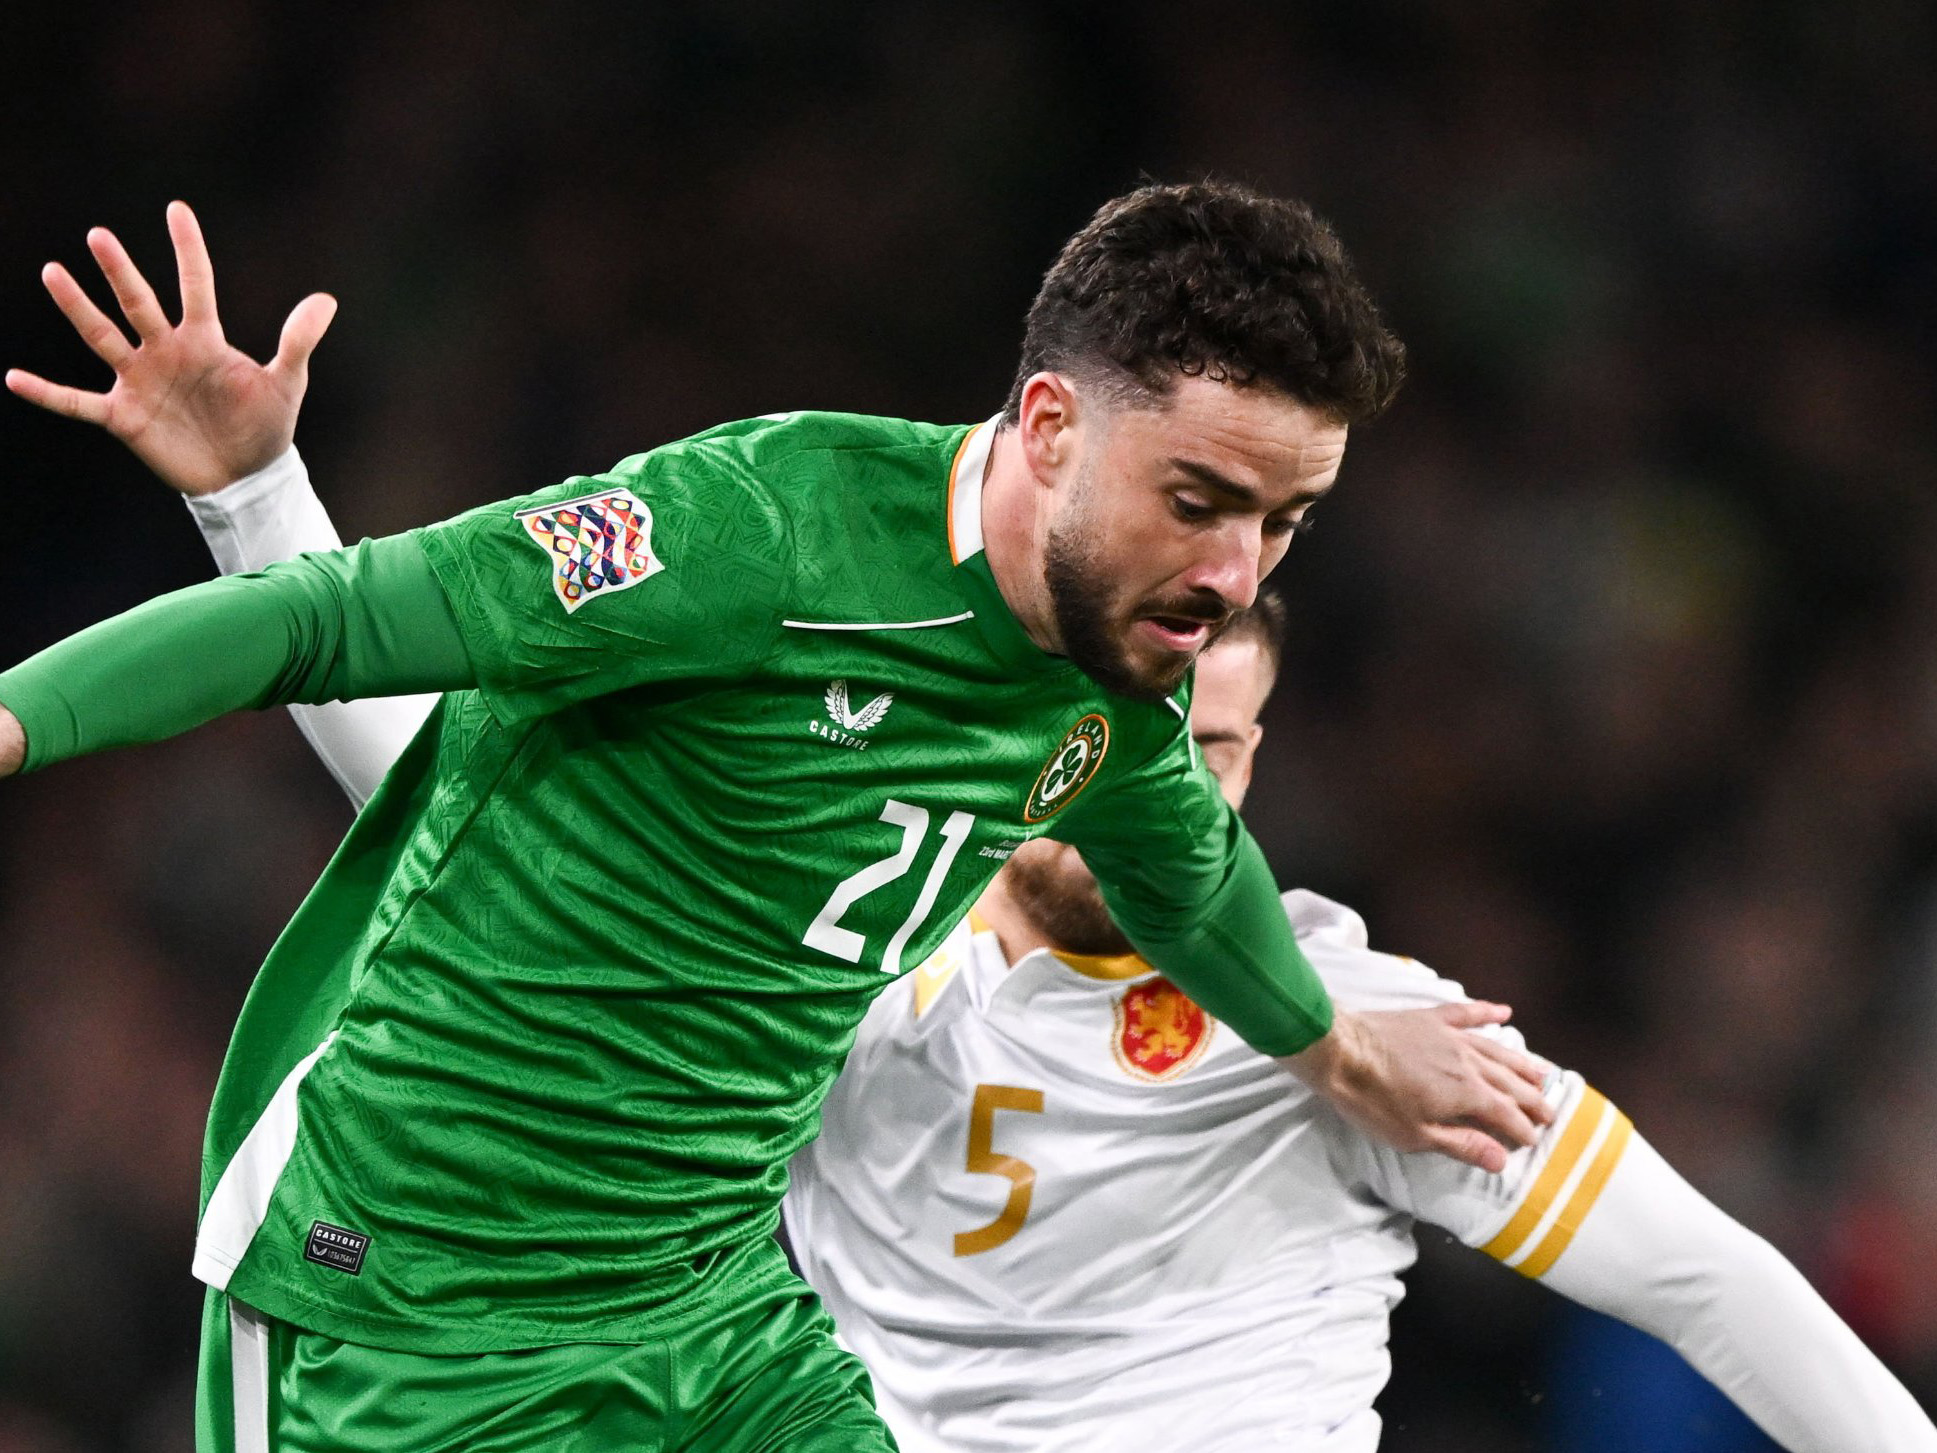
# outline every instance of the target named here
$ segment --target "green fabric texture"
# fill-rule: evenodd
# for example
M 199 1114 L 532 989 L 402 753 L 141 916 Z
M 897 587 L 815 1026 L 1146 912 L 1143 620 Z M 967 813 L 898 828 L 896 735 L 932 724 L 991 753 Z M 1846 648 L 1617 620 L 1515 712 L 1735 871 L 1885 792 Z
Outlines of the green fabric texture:
M 465 688 L 475 679 L 451 610 L 414 539 L 400 536 L 270 566 L 264 571 L 215 580 L 163 596 L 76 634 L 0 675 L 0 701 L 20 720 L 27 739 L 26 771 L 92 752 L 167 739 L 233 710 Z
M 643 1343 L 575 1343 L 522 1351 L 438 1356 L 371 1348 L 274 1322 L 269 1326 L 268 1453 L 533 1453 L 575 1449 L 633 1453 L 893 1453 L 896 1444 L 874 1410 L 871 1385 L 859 1360 L 836 1344 L 830 1321 L 803 1284 L 761 1277 L 769 1292 L 751 1299 L 711 1299 L 711 1313 L 675 1336 Z M 228 1297 L 210 1289 L 205 1310 L 197 1414 L 197 1453 L 236 1453 Z M 745 1260 L 779 1260 L 778 1249 L 770 1241 L 714 1268 L 712 1274 L 733 1277 Z

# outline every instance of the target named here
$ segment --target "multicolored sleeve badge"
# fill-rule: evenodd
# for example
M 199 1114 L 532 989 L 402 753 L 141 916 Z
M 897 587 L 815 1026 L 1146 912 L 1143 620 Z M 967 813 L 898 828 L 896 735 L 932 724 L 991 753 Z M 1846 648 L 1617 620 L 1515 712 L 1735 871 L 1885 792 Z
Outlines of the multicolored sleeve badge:
M 552 563 L 552 587 L 569 615 L 598 594 L 613 594 L 639 584 L 666 567 L 651 551 L 652 513 L 627 490 L 623 487 L 604 490 L 562 502 L 515 512 L 528 535 Z

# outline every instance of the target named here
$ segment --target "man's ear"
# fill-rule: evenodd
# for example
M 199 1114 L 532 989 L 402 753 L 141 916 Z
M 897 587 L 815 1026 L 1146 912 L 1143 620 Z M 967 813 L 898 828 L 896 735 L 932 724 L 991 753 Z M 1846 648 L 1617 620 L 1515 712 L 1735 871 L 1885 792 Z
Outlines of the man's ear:
M 1029 472 L 1039 487 L 1053 488 L 1066 474 L 1074 454 L 1079 405 L 1071 383 L 1059 374 L 1045 371 L 1033 375 L 1025 382 L 1020 400 L 1018 431 Z

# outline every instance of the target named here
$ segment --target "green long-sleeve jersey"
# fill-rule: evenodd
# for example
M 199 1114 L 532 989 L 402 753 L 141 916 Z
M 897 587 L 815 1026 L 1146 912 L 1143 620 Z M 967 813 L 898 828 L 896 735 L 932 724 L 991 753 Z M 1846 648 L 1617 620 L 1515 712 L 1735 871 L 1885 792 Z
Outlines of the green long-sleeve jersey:
M 722 1254 L 771 1230 L 789 1156 L 814 1133 L 819 1103 L 873 994 L 934 949 L 1018 843 L 1048 833 L 1082 847 L 1137 946 L 1260 1049 L 1289 1054 L 1329 1027 L 1329 1004 L 1291 938 L 1262 858 L 1192 753 L 1185 692 L 1155 705 L 1115 696 L 1030 641 L 999 595 L 980 549 L 980 489 L 995 426 L 940 427 L 839 415 L 789 415 L 728 426 L 401 538 L 200 589 L 300 601 L 248 689 L 159 712 L 172 729 L 228 706 L 392 690 L 453 689 L 385 782 L 266 961 L 241 1016 L 216 1095 L 206 1147 L 197 1275 L 277 1317 L 349 1340 L 434 1352 L 651 1337 L 712 1295 L 744 1295 Z M 155 734 L 139 706 L 113 730 L 90 730 L 88 702 L 50 688 L 53 670 L 32 663 L 0 678 L 0 699 L 23 717 L 34 766 L 89 746 Z M 153 634 L 186 640 L 183 611 L 160 608 Z

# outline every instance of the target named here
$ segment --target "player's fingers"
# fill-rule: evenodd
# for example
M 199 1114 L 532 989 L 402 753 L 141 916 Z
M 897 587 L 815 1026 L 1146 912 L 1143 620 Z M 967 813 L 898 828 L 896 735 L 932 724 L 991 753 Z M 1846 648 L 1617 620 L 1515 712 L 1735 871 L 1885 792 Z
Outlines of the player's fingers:
M 1429 1148 L 1469 1165 L 1494 1173 L 1505 1170 L 1508 1155 L 1502 1146 L 1482 1130 L 1460 1126 L 1437 1126 L 1428 1130 L 1426 1138 Z
M 145 341 L 154 340 L 168 330 L 169 323 L 151 286 L 137 268 L 119 240 L 105 228 L 96 227 L 87 234 L 88 245 L 114 291 L 125 315 L 139 337 Z
M 1506 1023 L 1511 1017 L 1511 1007 L 1487 1001 L 1472 1000 L 1455 1002 L 1440 1006 L 1437 1011 L 1442 1021 L 1456 1028 L 1474 1028 Z
M 1486 1036 L 1474 1035 L 1470 1047 L 1489 1060 L 1504 1067 L 1522 1083 L 1538 1092 L 1554 1068 L 1539 1057 Z
M 64 266 L 51 261 L 42 270 L 42 281 L 48 292 L 84 342 L 99 358 L 118 371 L 135 350 L 124 334 L 93 302 Z
M 167 209 L 167 222 L 175 252 L 182 303 L 182 317 L 184 324 L 193 322 L 219 325 L 210 258 L 198 220 L 187 204 L 178 200 L 170 203 Z
M 1552 1119 L 1551 1113 L 1542 1097 L 1522 1080 L 1502 1066 L 1488 1063 L 1482 1069 L 1482 1074 L 1494 1093 L 1486 1098 L 1477 1117 L 1482 1125 L 1518 1145 L 1531 1145 L 1539 1138 L 1539 1127 Z
M 337 310 L 337 301 L 328 294 L 312 294 L 298 304 L 286 320 L 282 330 L 277 355 L 270 366 L 305 378 L 309 357 L 327 330 Z
M 1505 1076 L 1502 1087 L 1531 1122 L 1540 1126 L 1551 1124 L 1556 1116 L 1555 1108 L 1546 1097 L 1540 1085 L 1508 1066 L 1503 1072 Z
M 107 395 L 56 384 L 24 370 L 12 369 L 6 373 L 5 382 L 8 389 L 28 402 L 53 412 L 99 425 L 105 425 L 108 415 Z

